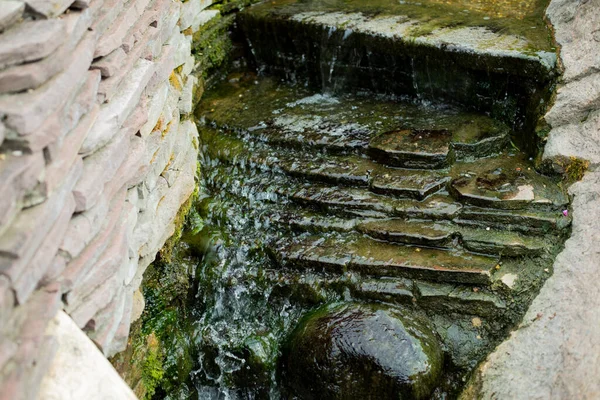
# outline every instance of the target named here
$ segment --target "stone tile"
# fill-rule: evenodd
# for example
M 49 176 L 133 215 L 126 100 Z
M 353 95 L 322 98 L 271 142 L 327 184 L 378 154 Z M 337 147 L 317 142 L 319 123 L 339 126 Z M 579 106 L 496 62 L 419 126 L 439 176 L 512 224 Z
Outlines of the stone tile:
M 31 92 L 0 96 L 0 112 L 6 115 L 5 125 L 20 135 L 35 134 L 45 121 L 49 117 L 63 106 L 69 97 L 78 90 L 84 80 L 92 60 L 95 41 L 93 35 L 86 35 L 74 51 L 73 56 L 67 69 L 55 77 L 38 89 Z
M 124 309 L 122 317 L 111 341 L 105 344 L 96 339 L 96 343 L 103 349 L 106 356 L 111 357 L 116 354 L 125 350 L 127 345 L 132 318 L 133 302 L 133 294 L 130 289 L 126 288 Z
M 41 59 L 49 55 L 59 47 L 65 41 L 66 27 L 66 23 L 61 20 L 43 20 L 41 21 L 28 21 L 17 25 L 3 33 L 0 37 L 0 68 L 4 68 L 9 66 Z
M 60 15 L 65 12 L 68 7 L 75 1 L 73 0 L 25 0 L 27 6 L 37 13 L 47 18 L 54 18 Z
M 80 154 L 87 155 L 97 150 L 108 143 L 116 133 L 130 114 L 135 108 L 146 85 L 153 73 L 155 68 L 154 63 L 146 60 L 139 60 L 132 71 L 126 77 L 118 92 L 110 103 L 103 105 L 96 123 L 90 132 L 80 151 Z
M 62 19 L 66 25 L 66 30 L 65 34 L 67 39 L 54 51 L 47 57 L 37 62 L 14 66 L 0 71 L 0 93 L 18 92 L 24 90 L 37 88 L 62 71 L 68 66 L 73 50 L 80 41 L 92 23 L 93 9 L 88 9 L 81 12 L 73 12 L 65 15 Z
M 169 89 L 169 83 L 165 81 L 157 89 L 150 97 L 150 101 L 148 113 L 148 119 L 146 123 L 140 128 L 140 133 L 143 139 L 147 138 L 157 125 L 163 111 L 166 102 Z
M 95 58 L 107 55 L 122 45 L 129 30 L 142 15 L 148 5 L 150 0 L 130 0 L 126 5 L 124 10 L 118 17 L 109 27 L 107 31 L 99 38 L 97 47 L 94 56 Z
M 26 209 L 22 211 L 0 237 L 0 272 L 6 274 L 12 278 L 16 278 L 32 259 L 50 230 L 60 216 L 67 198 L 71 196 L 71 192 L 82 171 L 74 166 L 62 185 L 48 200 L 37 206 Z
M 25 7 L 25 3 L 21 1 L 11 0 L 0 0 L 0 33 L 15 23 L 20 19 L 24 11 Z
M 126 58 L 126 54 L 124 50 L 120 47 L 119 47 L 107 55 L 100 58 L 92 64 L 91 68 L 100 70 L 103 78 L 110 77 L 118 73 L 120 69 Z
M 126 289 L 121 288 L 120 292 L 110 304 L 95 315 L 94 320 L 97 326 L 97 330 L 88 334 L 88 335 L 96 344 L 107 357 L 114 355 L 110 353 L 109 348 L 116 334 L 121 322 L 125 317 L 125 313 L 127 306 L 127 298 Z
M 181 114 L 190 114 L 193 110 L 193 93 L 194 87 L 198 79 L 192 75 L 187 77 L 187 81 L 181 93 L 179 104 L 179 110 Z
M 584 121 L 587 117 L 589 113 L 600 108 L 600 73 L 592 74 L 578 80 L 562 86 L 558 88 L 555 103 L 545 117 L 546 121 L 554 128 L 574 122 Z

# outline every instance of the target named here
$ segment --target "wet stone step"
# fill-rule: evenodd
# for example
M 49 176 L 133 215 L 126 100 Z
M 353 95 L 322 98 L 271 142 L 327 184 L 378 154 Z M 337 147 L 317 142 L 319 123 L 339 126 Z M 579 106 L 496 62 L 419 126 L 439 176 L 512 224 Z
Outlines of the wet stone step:
M 459 242 L 465 249 L 478 253 L 497 254 L 506 256 L 539 255 L 543 253 L 546 244 L 542 238 L 525 236 L 518 233 L 504 230 L 475 229 L 457 225 L 448 222 L 416 221 L 410 221 L 399 219 L 390 219 L 388 220 L 379 220 L 362 223 L 357 225 L 358 230 L 374 238 L 394 242 L 424 246 L 449 248 L 455 246 L 455 241 Z
M 426 307 L 436 309 L 440 311 L 474 315 L 493 316 L 498 317 L 498 315 L 506 310 L 506 304 L 504 300 L 492 293 L 485 291 L 480 288 L 457 285 L 440 284 L 431 282 L 415 282 L 418 302 Z
M 445 188 L 450 179 L 446 171 L 415 170 L 409 169 L 392 168 L 378 164 L 363 156 L 355 155 L 331 155 L 271 148 L 262 144 L 247 144 L 240 139 L 213 129 L 204 127 L 201 131 L 201 142 L 207 145 L 207 153 L 213 158 L 231 164 L 265 166 L 272 168 L 279 168 L 290 175 L 309 180 L 362 187 L 369 187 L 374 193 L 421 200 L 434 193 Z
M 278 243 L 274 251 L 279 262 L 285 267 L 304 268 L 333 272 L 351 271 L 370 276 L 406 277 L 423 279 L 441 282 L 454 282 L 472 284 L 489 284 L 498 261 L 496 257 L 483 256 L 461 251 L 452 251 L 437 249 L 412 247 L 377 241 L 359 235 L 312 236 L 304 239 L 285 239 Z
M 413 168 L 438 168 L 449 163 L 453 158 L 464 159 L 488 156 L 499 153 L 507 146 L 510 131 L 508 127 L 485 115 L 469 113 L 447 106 L 416 105 L 409 102 L 401 102 L 391 97 L 341 94 L 335 95 L 315 93 L 301 87 L 288 85 L 267 77 L 257 77 L 251 74 L 238 75 L 218 85 L 206 98 L 197 110 L 197 116 L 212 126 L 233 132 L 248 142 L 262 142 L 278 147 L 307 149 L 312 152 L 320 150 L 330 153 L 362 153 L 373 152 L 382 163 Z M 384 147 L 380 150 L 376 142 L 383 136 L 397 135 L 399 131 L 407 133 L 403 135 L 412 147 L 404 154 L 394 154 L 392 150 Z
M 453 178 L 449 188 L 451 194 L 460 201 L 474 206 L 507 209 L 524 209 L 529 208 L 545 210 L 561 210 L 565 208 L 569 201 L 568 195 L 550 179 L 537 173 L 531 164 L 521 155 L 514 155 L 506 154 L 501 156 L 469 163 L 456 164 L 451 171 Z
M 558 211 L 553 211 L 547 212 L 543 211 L 517 210 L 505 210 L 474 207 L 467 206 L 462 209 L 459 217 L 453 220 L 456 224 L 462 225 L 502 230 L 517 231 L 528 234 L 533 232 L 536 233 L 549 233 L 559 235 L 567 229 L 571 223 L 571 218 Z
M 397 199 L 375 194 L 365 189 L 338 187 L 332 187 L 313 184 L 304 187 L 296 191 L 283 191 L 291 200 L 301 204 L 318 208 L 325 211 L 337 212 L 352 211 L 372 211 L 385 215 L 409 218 L 432 219 L 451 219 L 458 216 L 462 206 L 446 195 L 438 194 L 433 195 L 420 202 L 415 200 Z

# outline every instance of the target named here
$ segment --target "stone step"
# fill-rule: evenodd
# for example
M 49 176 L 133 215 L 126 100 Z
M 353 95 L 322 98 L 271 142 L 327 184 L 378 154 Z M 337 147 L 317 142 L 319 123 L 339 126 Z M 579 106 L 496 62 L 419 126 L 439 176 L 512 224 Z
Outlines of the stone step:
M 539 107 L 539 99 L 550 95 L 548 82 L 555 76 L 556 57 L 550 33 L 543 22 L 543 10 L 533 5 L 521 7 L 514 3 L 506 3 L 498 13 L 489 13 L 468 2 L 446 2 L 426 0 L 417 3 L 386 0 L 377 3 L 354 0 L 347 1 L 288 0 L 275 2 L 265 2 L 240 12 L 240 25 L 248 40 L 255 60 L 261 69 L 292 81 L 338 92 L 350 92 L 364 90 L 430 100 L 451 102 L 496 115 L 520 127 L 533 128 L 536 119 L 531 111 L 531 107 Z M 519 15 L 508 19 L 507 14 Z
M 474 162 L 456 164 L 451 171 L 453 179 L 449 186 L 450 193 L 459 201 L 476 206 L 511 210 L 531 208 L 545 210 L 562 210 L 566 208 L 569 202 L 568 194 L 552 180 L 536 172 L 532 164 L 522 155 L 503 154 L 505 155 Z
M 368 188 L 375 193 L 405 198 L 412 198 L 421 200 L 434 193 L 445 188 L 450 179 L 446 171 L 437 171 L 394 168 L 379 164 L 363 156 L 357 155 L 329 155 L 318 152 L 312 153 L 294 150 L 272 148 L 260 143 L 247 143 L 237 137 L 206 127 L 200 131 L 202 144 L 207 145 L 207 153 L 213 158 L 229 164 L 266 166 L 272 169 L 277 168 L 290 175 L 306 180 Z
M 304 88 L 287 85 L 266 77 L 258 78 L 250 74 L 236 74 L 217 86 L 197 110 L 197 115 L 216 127 L 235 132 L 246 141 L 261 141 L 277 147 L 304 148 L 311 152 L 322 150 L 329 153 L 370 153 L 379 163 L 412 168 L 438 168 L 450 163 L 455 158 L 459 160 L 495 155 L 507 146 L 510 131 L 508 127 L 484 115 L 460 111 L 450 107 L 418 105 L 407 102 L 400 102 L 391 97 L 379 97 L 343 94 L 337 96 L 315 93 Z M 386 140 L 400 135 L 411 149 L 400 153 Z M 434 155 L 429 148 L 442 145 Z M 436 136 L 435 132 L 444 133 Z
M 495 257 L 484 256 L 466 252 L 414 247 L 373 240 L 360 235 L 319 235 L 302 238 L 284 239 L 276 244 L 272 250 L 281 265 L 287 267 L 316 270 L 337 273 L 348 271 L 356 272 L 362 275 L 381 277 L 405 277 L 442 282 L 453 282 L 469 284 L 490 284 L 495 267 L 499 260 Z
M 481 288 L 474 290 L 474 286 L 430 282 L 394 277 L 368 278 L 358 276 L 352 273 L 335 276 L 304 271 L 300 272 L 293 270 L 267 270 L 265 277 L 274 284 L 281 295 L 290 297 L 301 302 L 317 303 L 326 298 L 326 290 L 332 290 L 338 293 L 349 291 L 352 297 L 367 301 L 379 301 L 387 303 L 406 305 L 417 305 L 427 309 L 446 312 L 458 312 L 462 314 L 485 316 L 497 316 L 505 311 L 506 303 L 500 296 Z
M 386 220 L 377 220 L 358 224 L 356 229 L 374 238 L 393 242 L 423 246 L 452 248 L 456 240 L 466 249 L 473 252 L 508 256 L 541 255 L 547 245 L 540 237 L 527 237 L 516 232 L 469 228 L 462 226 L 458 226 L 448 222 L 410 221 L 399 219 L 390 219 Z

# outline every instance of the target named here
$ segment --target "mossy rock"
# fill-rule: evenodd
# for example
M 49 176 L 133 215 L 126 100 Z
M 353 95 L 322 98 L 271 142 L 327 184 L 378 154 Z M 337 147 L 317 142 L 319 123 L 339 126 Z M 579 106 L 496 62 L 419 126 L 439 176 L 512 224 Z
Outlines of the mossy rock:
M 282 363 L 282 375 L 284 383 L 293 394 L 301 399 L 428 399 L 439 382 L 442 370 L 443 356 L 438 340 L 424 317 L 396 308 L 392 308 L 381 305 L 335 304 L 321 308 L 305 317 L 293 333 L 284 351 Z

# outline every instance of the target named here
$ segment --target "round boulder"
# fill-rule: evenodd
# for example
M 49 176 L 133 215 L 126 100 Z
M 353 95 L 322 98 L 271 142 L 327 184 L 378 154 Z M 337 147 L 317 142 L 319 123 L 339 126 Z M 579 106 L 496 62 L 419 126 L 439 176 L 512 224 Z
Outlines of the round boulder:
M 282 374 L 284 383 L 293 394 L 303 400 L 317 399 L 427 399 L 437 385 L 441 374 L 443 355 L 435 335 L 425 319 L 403 310 L 379 305 L 349 304 L 325 306 L 305 317 L 293 333 L 285 349 L 283 356 Z

